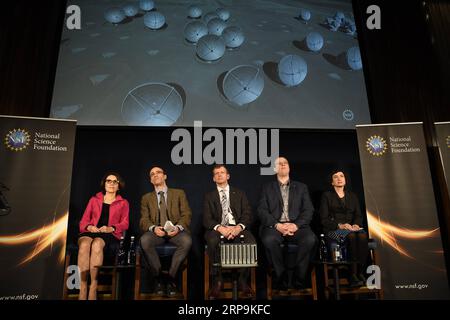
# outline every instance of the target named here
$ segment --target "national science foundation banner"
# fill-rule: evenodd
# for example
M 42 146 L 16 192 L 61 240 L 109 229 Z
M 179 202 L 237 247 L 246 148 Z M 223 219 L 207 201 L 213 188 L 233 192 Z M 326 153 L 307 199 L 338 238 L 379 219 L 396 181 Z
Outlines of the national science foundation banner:
M 450 122 L 439 122 L 435 124 L 438 143 L 441 159 L 444 171 L 447 188 L 450 198 Z
M 1 140 L 0 151 L 0 300 L 60 299 L 62 295 L 65 250 L 73 157 L 76 123 L 75 121 L 0 116 L 0 136 Z
M 386 299 L 449 299 L 449 292 L 438 219 L 422 123 L 406 123 L 402 124 L 370 125 L 357 126 L 357 132 L 370 237 L 377 240 L 381 283 Z

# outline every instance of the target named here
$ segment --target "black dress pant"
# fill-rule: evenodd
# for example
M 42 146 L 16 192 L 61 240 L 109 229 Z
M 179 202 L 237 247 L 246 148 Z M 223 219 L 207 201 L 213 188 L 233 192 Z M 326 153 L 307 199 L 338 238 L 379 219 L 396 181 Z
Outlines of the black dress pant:
M 369 250 L 368 245 L 368 237 L 367 233 L 359 232 L 357 233 L 353 232 L 348 234 L 346 238 L 348 254 L 349 256 L 349 260 L 357 262 L 360 268 L 364 268 L 366 264 Z
M 309 227 L 305 227 L 297 230 L 293 236 L 284 236 L 274 228 L 265 228 L 261 230 L 261 239 L 264 246 L 269 263 L 271 264 L 275 272 L 276 278 L 281 278 L 286 271 L 288 267 L 285 262 L 283 250 L 281 246 L 282 243 L 286 244 L 291 243 L 298 245 L 298 251 L 295 260 L 295 273 L 299 281 L 305 281 L 307 272 L 312 258 L 314 257 L 318 241 L 315 235 Z

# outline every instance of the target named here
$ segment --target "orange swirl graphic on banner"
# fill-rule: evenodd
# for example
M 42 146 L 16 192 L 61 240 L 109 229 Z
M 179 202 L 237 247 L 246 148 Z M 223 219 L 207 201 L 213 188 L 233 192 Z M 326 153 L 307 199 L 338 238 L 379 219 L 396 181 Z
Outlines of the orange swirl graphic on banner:
M 367 212 L 367 216 L 370 235 L 379 238 L 383 242 L 385 242 L 394 249 L 401 254 L 412 259 L 414 259 L 405 248 L 398 244 L 396 236 L 397 237 L 416 240 L 430 238 L 434 237 L 439 228 L 434 229 L 430 230 L 413 230 L 405 228 L 398 227 L 391 224 L 383 221 L 377 216 L 368 211 Z
M 63 262 L 65 257 L 65 242 L 67 233 L 68 215 L 67 211 L 63 216 L 51 224 L 35 230 L 19 234 L 6 236 L 0 236 L 0 244 L 9 245 L 9 246 L 18 245 L 35 242 L 34 250 L 27 255 L 20 263 L 19 265 L 29 262 L 47 248 L 52 248 L 55 242 L 59 242 L 64 245 L 62 246 L 59 258 L 60 262 Z

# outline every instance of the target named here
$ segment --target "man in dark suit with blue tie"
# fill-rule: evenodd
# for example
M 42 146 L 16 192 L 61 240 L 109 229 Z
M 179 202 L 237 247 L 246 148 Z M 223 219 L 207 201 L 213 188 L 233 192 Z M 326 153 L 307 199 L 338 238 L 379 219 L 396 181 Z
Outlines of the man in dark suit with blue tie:
M 299 289 L 305 288 L 306 275 L 310 260 L 314 253 L 318 241 L 309 224 L 312 218 L 314 209 L 309 194 L 307 186 L 300 182 L 290 180 L 289 175 L 290 170 L 289 163 L 286 158 L 280 157 L 275 161 L 275 170 L 277 179 L 264 185 L 258 208 L 258 216 L 261 222 L 260 229 L 260 236 L 265 249 L 269 262 L 272 266 L 275 273 L 274 288 L 280 290 L 285 290 L 289 287 Z M 283 252 L 282 244 L 292 243 L 298 245 L 298 251 L 295 258 L 295 267 L 293 281 L 288 283 L 287 267 L 285 263 Z
M 211 266 L 210 264 L 211 275 L 213 279 L 213 285 L 209 292 L 209 299 L 215 299 L 219 298 L 222 288 L 222 279 L 220 269 L 211 264 L 218 262 L 218 248 L 222 235 L 225 242 L 240 242 L 243 234 L 243 242 L 248 243 L 255 243 L 255 239 L 249 230 L 250 225 L 252 221 L 252 212 L 245 193 L 233 187 L 229 186 L 228 181 L 230 177 L 227 168 L 223 165 L 216 165 L 213 169 L 213 180 L 216 184 L 216 189 L 206 194 L 204 201 L 203 224 L 206 230 L 205 235 Z M 248 285 L 248 268 L 239 270 L 239 290 L 241 299 L 250 297 L 254 294 Z

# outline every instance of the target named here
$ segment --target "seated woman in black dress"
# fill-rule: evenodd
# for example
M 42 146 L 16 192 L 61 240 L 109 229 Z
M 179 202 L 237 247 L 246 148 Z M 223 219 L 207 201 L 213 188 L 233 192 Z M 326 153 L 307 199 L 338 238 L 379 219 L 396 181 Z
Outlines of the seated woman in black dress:
M 107 252 L 114 254 L 118 246 L 119 239 L 128 228 L 129 224 L 129 204 L 127 200 L 121 197 L 118 193 L 124 186 L 124 180 L 116 173 L 110 172 L 103 177 L 101 184 L 102 192 L 98 193 L 90 199 L 79 225 L 80 233 L 78 241 L 79 250 L 78 253 L 78 264 L 80 271 L 80 287 L 79 300 L 85 300 L 87 296 L 87 277 L 90 272 L 91 280 L 89 290 L 89 300 L 95 300 L 97 295 L 97 281 L 98 267 L 103 264 L 104 253 Z
M 351 268 L 350 281 L 350 286 L 360 286 L 364 284 L 365 280 L 364 274 L 366 262 L 368 254 L 368 238 L 367 234 L 362 227 L 362 218 L 359 201 L 355 194 L 345 189 L 346 181 L 344 171 L 336 170 L 331 173 L 331 180 L 332 190 L 324 192 L 321 199 L 320 212 L 321 223 L 328 241 L 338 241 L 344 238 L 348 254 L 347 261 L 354 261 Z

